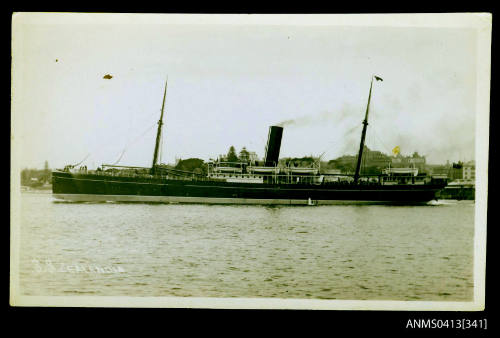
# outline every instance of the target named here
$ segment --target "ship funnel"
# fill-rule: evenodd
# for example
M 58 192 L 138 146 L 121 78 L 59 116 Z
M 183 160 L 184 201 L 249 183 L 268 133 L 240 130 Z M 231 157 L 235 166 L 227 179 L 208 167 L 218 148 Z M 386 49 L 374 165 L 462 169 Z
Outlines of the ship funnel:
M 277 126 L 271 126 L 269 129 L 268 139 L 266 148 L 265 161 L 265 166 L 276 166 L 278 163 L 279 156 L 282 137 L 283 131 L 283 127 Z

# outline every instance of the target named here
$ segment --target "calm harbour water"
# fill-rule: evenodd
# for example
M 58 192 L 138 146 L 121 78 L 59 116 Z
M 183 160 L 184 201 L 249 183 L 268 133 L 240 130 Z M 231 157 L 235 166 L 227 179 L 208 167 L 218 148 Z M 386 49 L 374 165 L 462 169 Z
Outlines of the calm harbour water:
M 21 227 L 20 280 L 21 294 L 30 295 L 183 296 L 204 297 L 256 297 L 397 300 L 442 300 L 471 301 L 473 296 L 473 259 L 474 201 L 443 201 L 432 206 L 319 206 L 288 207 L 152 204 L 93 203 L 55 203 L 50 193 L 22 192 Z

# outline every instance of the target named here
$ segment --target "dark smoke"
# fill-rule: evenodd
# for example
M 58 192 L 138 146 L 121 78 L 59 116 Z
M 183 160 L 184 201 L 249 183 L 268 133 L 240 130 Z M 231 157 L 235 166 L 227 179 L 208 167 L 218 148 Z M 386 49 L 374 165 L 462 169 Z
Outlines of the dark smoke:
M 357 110 L 353 107 L 345 104 L 342 109 L 336 112 L 326 111 L 313 115 L 308 115 L 299 117 L 294 119 L 290 119 L 282 121 L 275 125 L 282 127 L 302 127 L 321 124 L 330 123 L 328 122 L 339 124 L 348 118 L 359 118 L 361 121 L 363 112 Z
M 348 154 L 357 152 L 360 140 L 362 124 L 364 113 L 363 107 L 355 106 L 351 104 L 344 103 L 340 109 L 334 112 L 330 111 L 326 111 L 313 115 L 299 117 L 294 119 L 290 119 L 282 121 L 276 125 L 283 127 L 290 128 L 311 127 L 309 126 L 327 125 L 331 126 L 331 132 L 325 135 L 325 147 L 323 150 L 327 151 L 333 147 L 340 147 L 341 154 Z

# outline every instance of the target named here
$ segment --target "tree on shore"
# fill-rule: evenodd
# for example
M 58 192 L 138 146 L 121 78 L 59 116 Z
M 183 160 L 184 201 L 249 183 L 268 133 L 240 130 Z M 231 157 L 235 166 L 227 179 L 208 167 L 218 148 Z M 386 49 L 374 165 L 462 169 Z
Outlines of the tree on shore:
M 188 158 L 190 159 L 182 160 L 180 159 L 175 167 L 175 169 L 185 171 L 198 173 L 196 174 L 206 174 L 207 170 L 206 165 L 203 160 L 202 160 L 198 158 Z
M 239 160 L 243 162 L 248 162 L 250 157 L 250 153 L 246 150 L 246 147 L 243 147 L 239 154 Z
M 30 186 L 34 187 L 36 186 L 40 186 L 45 183 L 51 183 L 51 174 L 50 170 L 40 169 L 30 169 L 26 168 L 21 171 L 21 185 L 26 186 Z
M 231 146 L 227 154 L 227 161 L 230 162 L 238 162 L 238 157 L 235 150 L 234 146 Z

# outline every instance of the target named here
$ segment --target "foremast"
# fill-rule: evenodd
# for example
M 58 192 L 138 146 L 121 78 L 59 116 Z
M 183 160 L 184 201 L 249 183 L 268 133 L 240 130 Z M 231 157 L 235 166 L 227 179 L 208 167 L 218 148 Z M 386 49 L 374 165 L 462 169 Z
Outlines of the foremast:
M 361 164 L 364 147 L 367 128 L 368 122 L 369 109 L 373 84 L 373 79 L 377 80 L 378 81 L 383 81 L 383 79 L 377 76 L 373 75 L 372 75 L 367 105 L 366 109 L 365 116 L 363 123 L 363 127 L 362 131 L 359 151 L 357 161 L 356 169 L 354 177 L 354 183 L 357 184 L 359 179 Z
M 158 126 L 156 140 L 154 152 L 152 165 L 151 172 L 153 174 L 155 173 L 158 159 L 158 155 L 160 146 L 161 137 L 163 121 L 164 111 L 167 89 L 168 78 L 167 77 L 164 90 L 164 94 L 161 111 L 161 115 L 159 120 L 158 122 Z

